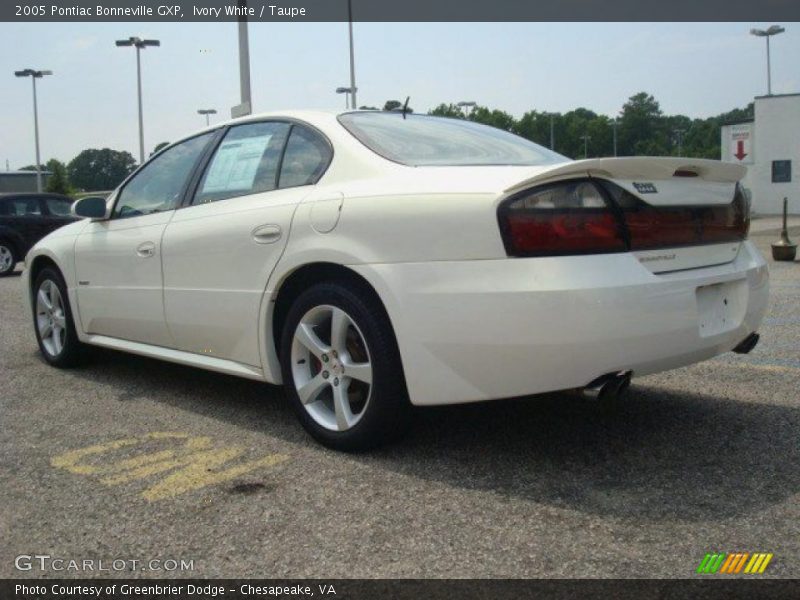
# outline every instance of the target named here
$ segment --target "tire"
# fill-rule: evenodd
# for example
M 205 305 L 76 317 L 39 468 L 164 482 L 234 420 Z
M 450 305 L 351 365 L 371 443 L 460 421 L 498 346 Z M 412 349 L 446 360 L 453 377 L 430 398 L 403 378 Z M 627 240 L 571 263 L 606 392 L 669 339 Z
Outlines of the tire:
M 4 240 L 0 240 L 0 277 L 10 276 L 14 271 L 17 262 L 15 248 L 8 242 Z
M 81 363 L 84 352 L 84 346 L 78 339 L 65 283 L 60 273 L 51 266 L 42 270 L 35 279 L 32 296 L 33 320 L 34 329 L 39 348 L 44 358 L 50 365 L 60 368 L 68 368 L 76 366 Z
M 289 400 L 304 428 L 323 445 L 342 451 L 361 451 L 396 440 L 408 429 L 411 413 L 400 356 L 389 319 L 379 301 L 368 291 L 351 282 L 326 282 L 314 285 L 300 294 L 288 312 L 281 337 L 281 363 L 283 380 Z

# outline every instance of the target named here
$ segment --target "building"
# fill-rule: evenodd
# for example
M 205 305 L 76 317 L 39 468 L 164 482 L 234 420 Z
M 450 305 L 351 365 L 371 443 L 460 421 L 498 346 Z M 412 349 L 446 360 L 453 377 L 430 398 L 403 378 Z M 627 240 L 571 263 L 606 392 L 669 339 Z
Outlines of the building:
M 13 192 L 36 192 L 37 188 L 36 171 L 21 170 L 23 171 L 0 171 L 0 193 Z M 46 185 L 48 176 L 52 173 L 48 171 L 42 170 L 42 182 L 43 190 Z
M 789 198 L 789 213 L 800 214 L 800 94 L 784 94 L 755 97 L 754 119 L 746 121 L 724 124 L 721 129 L 721 160 L 746 165 L 749 170 L 742 184 L 752 192 L 752 211 L 757 214 L 779 214 L 782 210 L 783 197 Z

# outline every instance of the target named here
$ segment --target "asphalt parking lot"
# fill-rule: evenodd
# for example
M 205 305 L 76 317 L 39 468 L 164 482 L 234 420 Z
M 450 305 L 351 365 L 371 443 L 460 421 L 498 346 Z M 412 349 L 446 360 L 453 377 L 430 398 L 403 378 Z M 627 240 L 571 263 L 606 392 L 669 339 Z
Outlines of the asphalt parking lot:
M 771 305 L 757 350 L 746 356 L 730 354 L 692 367 L 635 380 L 630 401 L 614 413 L 602 413 L 573 394 L 558 394 L 521 400 L 419 411 L 413 431 L 401 444 L 369 454 L 345 456 L 318 446 L 302 431 L 277 387 L 108 351 L 95 351 L 91 365 L 67 372 L 50 368 L 39 358 L 29 318 L 20 304 L 20 277 L 0 278 L 0 508 L 0 577 L 92 576 L 93 572 L 15 569 L 15 556 L 44 555 L 71 560 L 193 560 L 193 570 L 141 570 L 141 565 L 95 575 L 145 576 L 244 577 L 691 577 L 706 552 L 774 552 L 774 557 L 763 577 L 799 577 L 800 569 L 800 262 L 771 264 Z M 762 227 L 751 236 L 766 253 L 778 232 Z M 800 240 L 800 226 L 790 234 Z

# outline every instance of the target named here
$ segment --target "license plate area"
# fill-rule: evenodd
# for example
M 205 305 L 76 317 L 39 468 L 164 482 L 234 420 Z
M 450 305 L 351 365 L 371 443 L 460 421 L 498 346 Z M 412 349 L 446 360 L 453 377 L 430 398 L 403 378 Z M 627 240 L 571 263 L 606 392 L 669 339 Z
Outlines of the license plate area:
M 698 326 L 700 337 L 707 337 L 720 334 L 737 328 L 741 325 L 746 304 L 747 285 L 745 280 L 728 282 L 698 287 L 696 291 L 696 295 L 698 314 Z

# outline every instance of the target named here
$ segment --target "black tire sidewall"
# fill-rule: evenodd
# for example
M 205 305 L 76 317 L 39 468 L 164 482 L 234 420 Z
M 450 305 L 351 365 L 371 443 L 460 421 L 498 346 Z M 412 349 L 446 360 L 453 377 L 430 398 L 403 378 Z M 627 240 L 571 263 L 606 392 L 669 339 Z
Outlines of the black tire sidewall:
M 405 431 L 410 415 L 410 407 L 405 385 L 405 380 L 395 338 L 390 323 L 382 306 L 373 297 L 354 286 L 338 282 L 316 284 L 300 294 L 288 312 L 281 336 L 281 364 L 283 381 L 289 401 L 306 430 L 318 441 L 331 448 L 346 451 L 359 451 L 394 441 Z M 291 351 L 295 329 L 302 318 L 310 309 L 322 305 L 331 305 L 344 310 L 356 324 L 366 343 L 373 371 L 373 380 L 369 402 L 361 419 L 349 430 L 342 432 L 328 430 L 317 423 L 305 409 L 296 392 L 291 365 Z
M 81 358 L 82 344 L 78 339 L 65 282 L 60 273 L 54 268 L 46 267 L 38 274 L 32 287 L 31 298 L 32 316 L 35 335 L 42 356 L 50 365 L 62 368 L 72 367 L 78 365 Z M 59 354 L 55 356 L 49 354 L 43 346 L 36 321 L 36 298 L 42 283 L 48 279 L 55 283 L 61 295 L 64 308 L 66 332 L 64 346 Z

